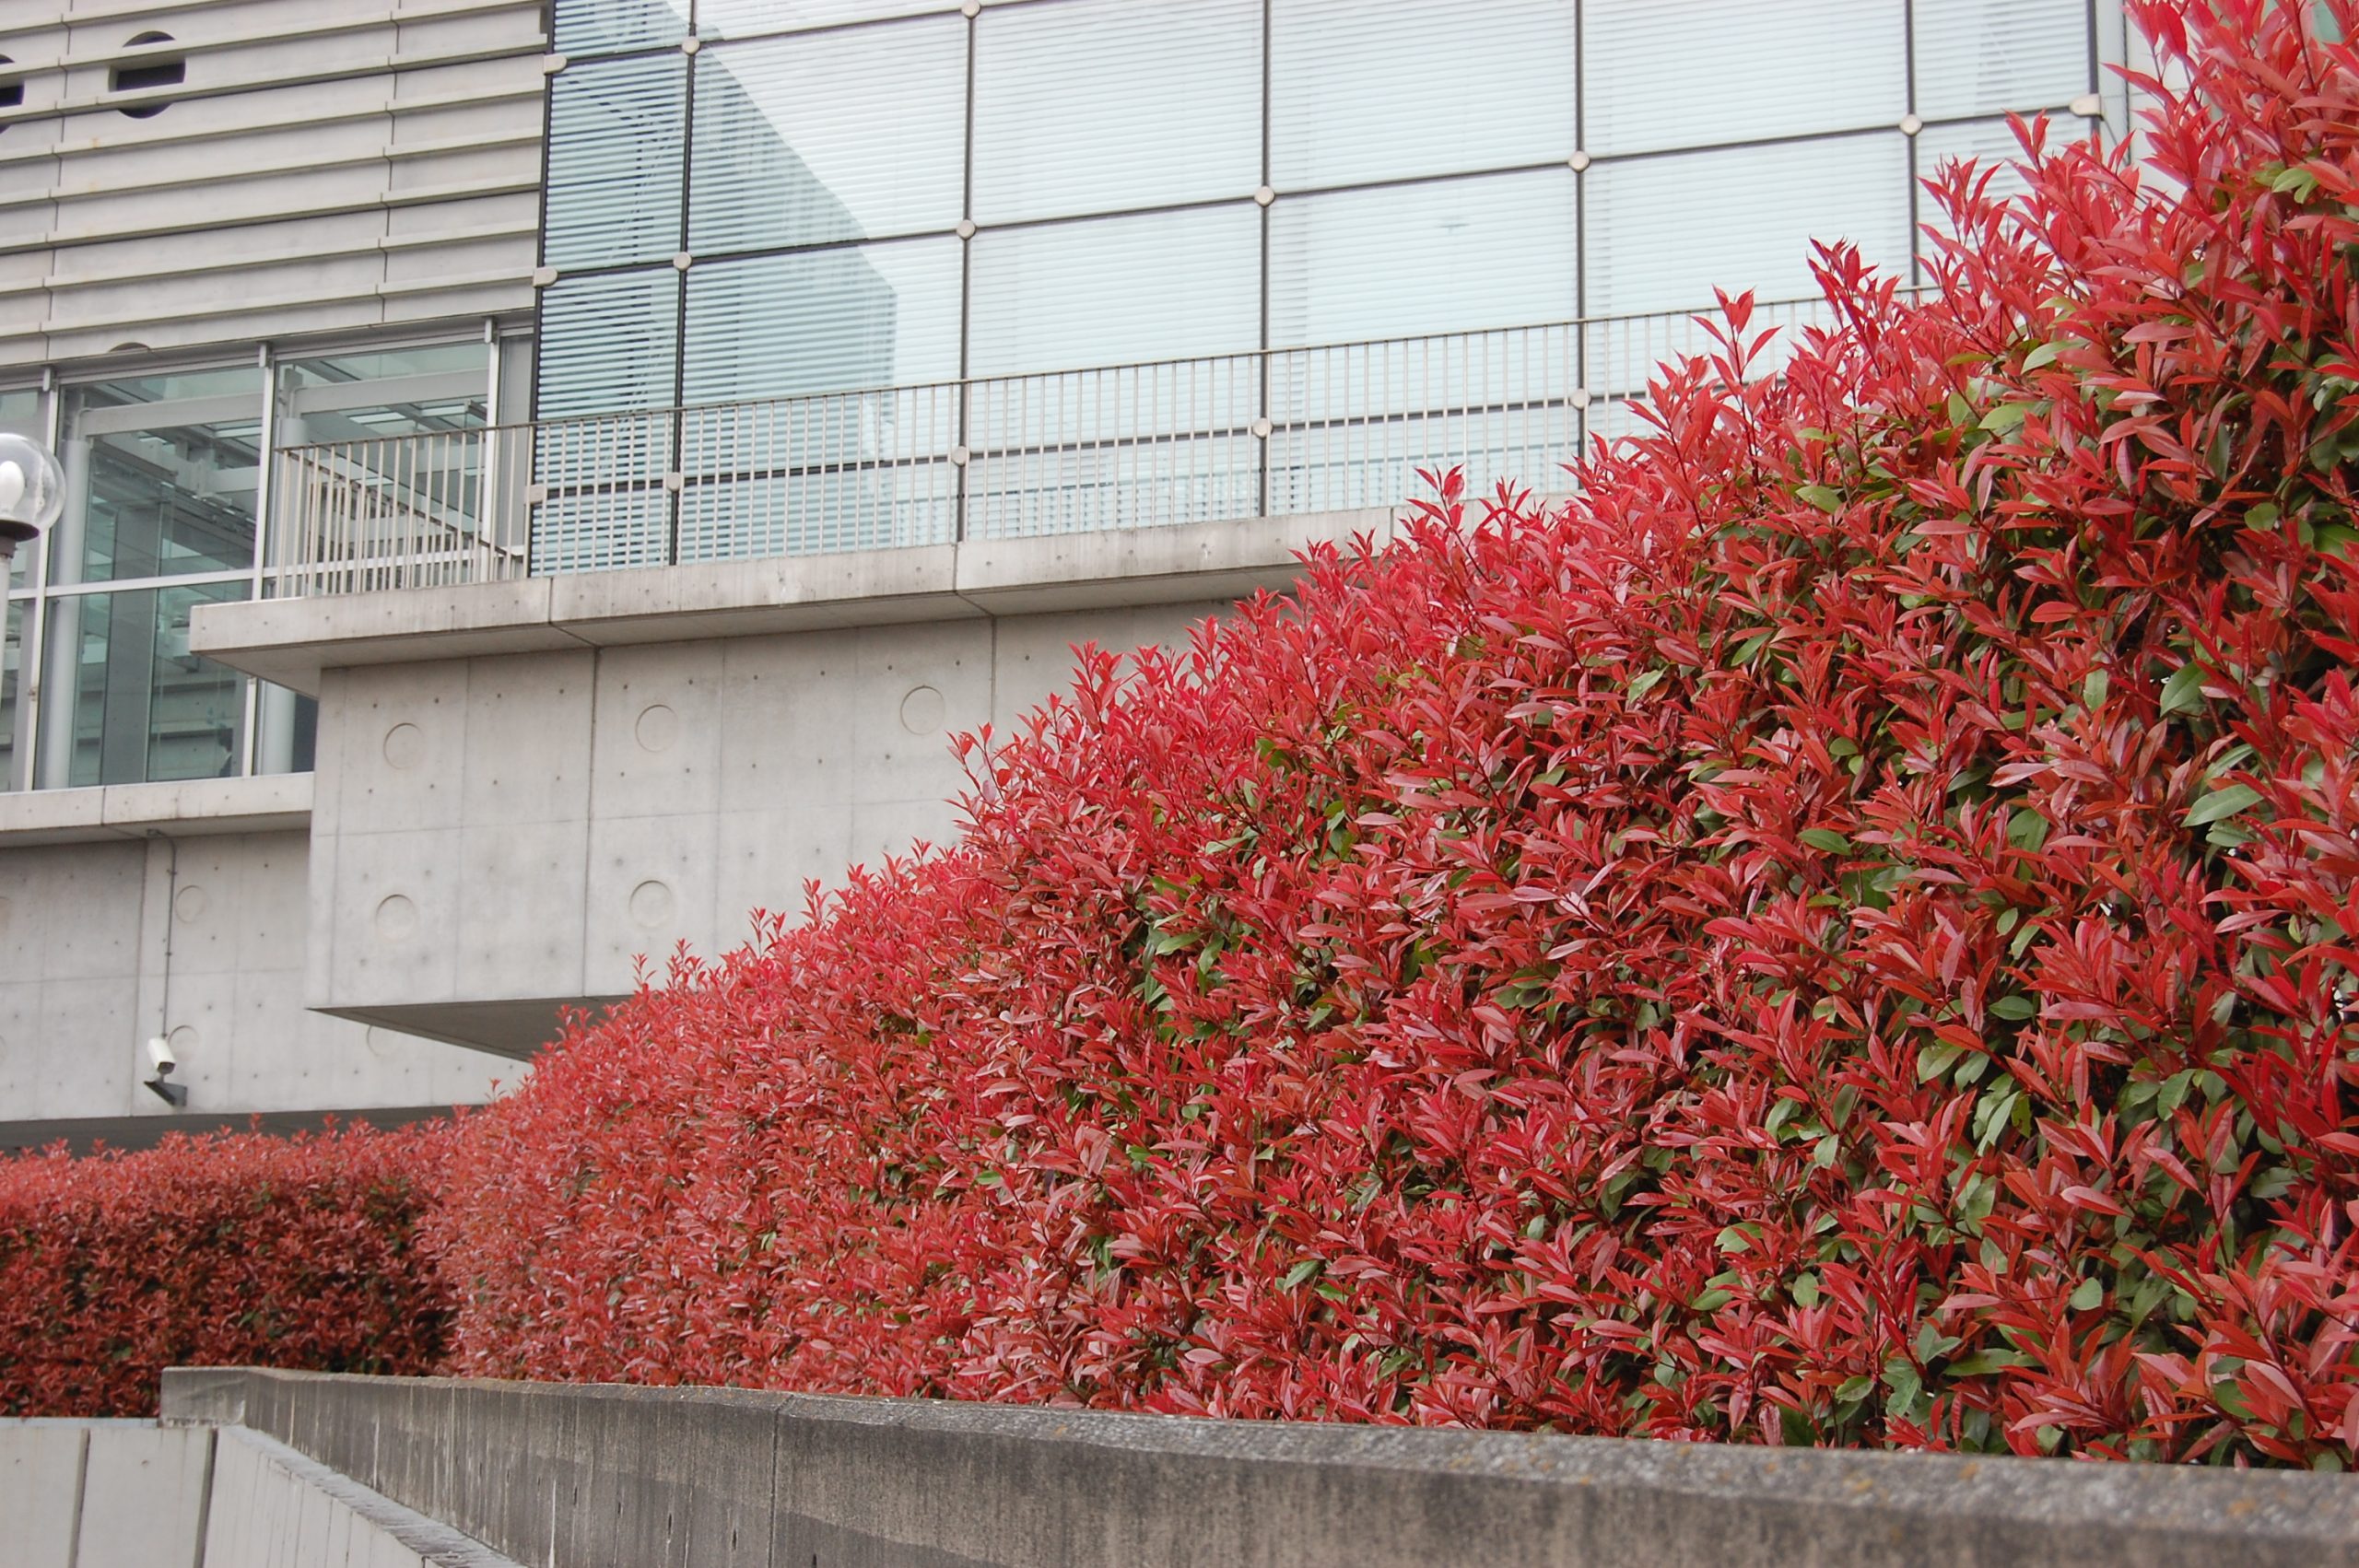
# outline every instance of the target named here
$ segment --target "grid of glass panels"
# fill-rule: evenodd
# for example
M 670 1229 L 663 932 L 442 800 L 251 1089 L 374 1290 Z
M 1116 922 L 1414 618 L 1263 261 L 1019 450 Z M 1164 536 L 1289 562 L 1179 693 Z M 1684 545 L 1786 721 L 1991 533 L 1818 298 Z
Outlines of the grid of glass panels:
M 2005 145 L 2007 111 L 2063 111 L 2099 89 L 2100 56 L 2118 45 L 2118 0 L 556 0 L 545 259 L 539 417 L 819 394 L 847 399 L 816 458 L 732 444 L 699 453 L 685 427 L 656 421 L 643 474 L 616 484 L 559 446 L 540 454 L 551 497 L 535 539 L 535 570 L 891 541 L 899 467 L 994 446 L 968 408 L 961 424 L 913 431 L 899 401 L 860 390 L 1691 310 L 1725 287 L 1773 299 L 1810 295 L 1809 240 L 1848 238 L 1876 264 L 1907 273 L 1923 220 L 1917 181 L 1943 155 Z M 816 494 L 825 484 L 874 501 L 811 529 L 769 505 L 733 546 L 726 500 L 693 492 Z M 1139 455 L 1159 484 L 1183 478 L 1195 458 L 1177 448 Z
M 291 451 L 351 455 L 402 438 L 479 429 L 491 421 L 498 344 L 475 341 L 365 348 L 63 382 L 53 390 L 0 388 L 0 429 L 26 435 L 57 451 L 66 473 L 66 511 L 49 537 L 19 548 L 10 572 L 0 663 L 0 788 L 75 787 L 309 770 L 317 715 L 311 698 L 244 676 L 190 652 L 190 619 L 197 605 L 270 593 L 276 568 L 267 553 L 267 474 Z

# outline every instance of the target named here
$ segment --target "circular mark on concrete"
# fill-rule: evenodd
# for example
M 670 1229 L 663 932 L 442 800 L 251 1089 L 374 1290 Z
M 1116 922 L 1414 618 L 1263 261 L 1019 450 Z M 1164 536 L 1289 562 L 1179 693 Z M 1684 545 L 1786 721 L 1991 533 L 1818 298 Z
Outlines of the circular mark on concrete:
M 900 708 L 900 720 L 904 729 L 913 735 L 930 735 L 941 730 L 945 715 L 945 704 L 942 694 L 933 686 L 921 685 L 913 688 L 905 696 Z
M 388 1059 L 397 1054 L 405 1037 L 395 1032 L 370 1025 L 366 1030 L 365 1042 L 370 1053 L 381 1059 Z
M 201 885 L 191 884 L 181 887 L 174 898 L 173 907 L 176 917 L 181 923 L 194 923 L 202 919 L 209 906 L 209 896 Z
M 650 753 L 660 753 L 670 748 L 678 737 L 680 726 L 677 712 L 669 706 L 659 703 L 649 706 L 640 715 L 635 725 L 636 739 L 642 749 Z
M 672 890 L 663 882 L 651 879 L 639 883 L 629 895 L 628 906 L 630 915 L 635 923 L 643 929 L 655 929 L 669 921 L 674 910 L 675 901 Z
M 381 900 L 375 910 L 374 924 L 378 936 L 389 942 L 400 942 L 414 935 L 417 929 L 419 921 L 417 907 L 409 897 L 395 893 Z
M 384 759 L 388 765 L 396 769 L 405 770 L 416 767 L 424 757 L 425 743 L 422 731 L 416 724 L 402 722 L 394 725 L 386 733 L 382 746 Z
M 179 1064 L 184 1066 L 191 1052 L 198 1043 L 198 1034 L 192 1025 L 182 1024 L 170 1030 L 169 1034 L 169 1043 Z

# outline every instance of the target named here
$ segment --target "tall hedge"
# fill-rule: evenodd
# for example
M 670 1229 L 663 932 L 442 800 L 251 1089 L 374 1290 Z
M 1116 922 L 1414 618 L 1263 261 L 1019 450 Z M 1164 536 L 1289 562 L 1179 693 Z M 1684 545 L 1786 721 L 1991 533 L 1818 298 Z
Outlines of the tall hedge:
M 61 1152 L 0 1160 L 0 1416 L 152 1414 L 163 1367 L 190 1364 L 244 1364 L 381 1374 L 421 1374 L 436 1370 L 446 1349 L 452 1302 L 417 1233 L 421 1213 L 434 1197 L 451 1130 L 440 1126 L 386 1134 L 361 1128 L 286 1141 L 250 1133 L 169 1139 L 156 1150 L 73 1160 Z
M 1582 465 L 1579 501 L 1547 513 L 1517 494 L 1423 506 L 1411 544 L 1366 558 L 1320 555 L 1292 603 L 1261 602 L 1174 655 L 1086 656 L 1078 686 L 1007 741 L 976 740 L 971 827 L 952 850 L 858 877 L 801 926 L 580 1028 L 465 1142 L 436 1227 L 462 1298 L 455 1362 L 473 1373 L 766 1385 L 1272 1416 L 2334 1466 L 2353 1453 L 2359 924 L 2359 583 L 2350 556 L 2359 424 L 2359 59 L 2305 32 L 2309 6 L 2200 0 L 2135 9 L 2186 89 L 2154 83 L 2146 162 L 2027 132 L 2029 197 L 2002 205 L 1971 170 L 1944 170 L 1938 299 L 1914 305 L 1841 245 L 1818 256 L 1841 326 L 1775 350 L 1728 299 L 1717 354 L 1663 373 L 1643 439 Z

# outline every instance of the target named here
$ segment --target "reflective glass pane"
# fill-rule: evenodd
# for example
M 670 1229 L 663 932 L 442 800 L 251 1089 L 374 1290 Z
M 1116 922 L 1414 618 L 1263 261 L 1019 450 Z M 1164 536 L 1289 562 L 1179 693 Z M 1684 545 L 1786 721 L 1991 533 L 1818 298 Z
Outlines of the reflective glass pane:
M 1332 343 L 1567 321 L 1579 314 L 1577 180 L 1569 169 L 1559 169 L 1282 199 L 1272 210 L 1270 252 L 1271 335 L 1281 345 Z
M 73 704 L 71 752 L 65 782 L 76 786 L 227 777 L 237 772 L 241 748 L 244 676 L 189 653 L 190 614 L 197 604 L 244 599 L 248 585 L 237 581 L 80 595 L 52 603 L 52 691 L 65 691 Z M 61 684 L 54 666 L 68 658 L 72 661 Z
M 758 399 L 951 379 L 957 376 L 961 246 L 953 237 L 700 264 L 691 269 L 687 287 L 687 356 L 684 400 L 689 404 Z
M 866 239 L 952 228 L 963 201 L 967 23 L 956 16 L 714 47 L 697 56 L 689 247 L 696 254 Z
M 244 568 L 253 563 L 256 487 L 259 474 L 261 371 L 250 369 L 196 376 L 143 378 L 71 389 L 66 414 L 67 512 L 61 525 L 61 545 L 85 582 Z M 216 395 L 149 397 L 216 390 Z
M 1417 175 L 1503 168 L 1564 158 L 1576 149 L 1575 7 L 1565 0 L 1401 0 L 1377 6 L 1361 0 L 1273 0 L 1271 16 L 1271 123 L 1273 183 L 1281 191 Z M 1492 79 L 1508 61 L 1513 61 L 1514 90 L 1498 92 L 1420 90 L 1412 84 L 1477 83 Z
M 563 280 L 542 293 L 536 415 L 543 420 L 628 409 L 668 406 L 675 401 L 680 275 L 669 265 L 649 271 Z
M 2090 53 L 2090 14 L 2085 0 L 1914 0 L 1917 112 L 1930 120 L 2060 108 L 2095 87 Z
M 0 789 L 20 789 L 26 781 L 18 775 L 18 761 L 25 754 L 24 738 L 18 731 L 24 717 L 19 702 L 23 659 L 24 622 L 28 608 L 27 601 L 11 600 L 6 603 L 4 617 L 0 617 Z
M 41 392 L 36 388 L 0 391 L 0 432 L 21 435 L 46 444 L 48 434 L 42 415 Z M 36 565 L 41 545 L 37 542 L 20 545 L 9 565 L 7 579 L 10 587 L 20 587 L 37 579 Z
M 1584 7 L 1584 144 L 1593 156 L 1695 146 L 1896 123 L 1907 111 L 1907 43 L 1904 0 L 1685 0 L 1674 6 L 1657 0 L 1588 0 Z
M 1143 207 L 1249 194 L 1261 183 L 1261 0 L 1166 0 L 1149 6 L 1133 0 L 1070 0 L 1066 3 L 987 8 L 977 21 L 974 121 L 974 216 L 984 223 Z
M 986 376 L 1250 351 L 1258 342 L 1261 209 L 1250 204 L 1094 220 L 981 234 L 973 244 L 970 294 L 970 369 Z
M 557 53 L 577 56 L 620 50 L 676 44 L 688 34 L 689 0 L 554 0 L 553 43 Z
M 682 249 L 680 199 L 682 182 L 687 57 L 675 53 L 654 56 L 595 61 L 569 67 L 551 81 L 544 252 L 546 263 L 560 268 L 603 266 L 670 258 Z
M 960 0 L 697 0 L 697 30 L 704 38 L 738 38 L 917 15 L 960 12 Z
M 393 352 L 346 355 L 286 362 L 279 367 L 280 443 L 288 446 L 434 434 L 479 428 L 489 421 L 490 346 L 480 340 Z
M 1809 268 L 1811 240 L 1852 240 L 1871 263 L 1905 270 L 1910 251 L 1907 140 L 1896 132 L 1599 164 L 1587 177 L 1588 313 L 1597 315 L 1692 310 L 1710 305 L 1714 288 L 1755 290 L 1766 301 L 1816 294 Z

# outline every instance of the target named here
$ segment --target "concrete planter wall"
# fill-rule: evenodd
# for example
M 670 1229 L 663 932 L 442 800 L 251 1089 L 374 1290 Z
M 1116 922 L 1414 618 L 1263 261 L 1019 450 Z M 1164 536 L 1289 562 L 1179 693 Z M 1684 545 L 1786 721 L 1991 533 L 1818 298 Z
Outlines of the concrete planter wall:
M 165 1375 L 165 1421 L 244 1424 L 521 1562 L 566 1568 L 743 1564 L 771 1568 L 1044 1568 L 1050 1564 L 1419 1565 L 1458 1562 L 1715 1568 L 1972 1564 L 1986 1568 L 2359 1565 L 2359 1478 L 1903 1455 L 1686 1445 L 1555 1436 L 1202 1421 L 1020 1408 L 715 1390 L 370 1378 L 209 1368 Z

